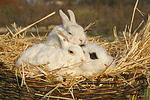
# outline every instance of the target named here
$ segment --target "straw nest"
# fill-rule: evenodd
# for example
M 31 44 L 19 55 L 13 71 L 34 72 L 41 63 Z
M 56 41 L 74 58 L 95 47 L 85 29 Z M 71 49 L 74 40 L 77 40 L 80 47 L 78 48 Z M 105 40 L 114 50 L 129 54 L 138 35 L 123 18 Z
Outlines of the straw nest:
M 114 35 L 115 39 L 112 43 L 106 40 L 101 41 L 95 37 L 91 37 L 88 39 L 92 42 L 96 42 L 98 45 L 102 45 L 107 50 L 108 54 L 114 57 L 117 64 L 115 68 L 107 68 L 96 74 L 90 77 L 78 76 L 71 77 L 70 75 L 63 75 L 64 80 L 60 81 L 56 80 L 57 77 L 55 73 L 61 69 L 53 70 L 52 74 L 48 74 L 51 73 L 42 67 L 45 65 L 32 65 L 30 64 L 25 67 L 16 67 L 15 62 L 21 55 L 25 50 L 38 43 L 44 43 L 47 37 L 46 35 L 43 37 L 36 37 L 32 34 L 33 37 L 26 37 L 25 34 L 17 34 L 19 30 L 15 24 L 14 27 L 16 31 L 14 35 L 11 31 L 8 33 L 0 36 L 0 60 L 1 64 L 0 71 L 1 82 L 0 85 L 2 88 L 0 91 L 2 98 L 26 99 L 49 99 L 47 98 L 56 99 L 114 99 L 142 99 L 143 97 L 144 89 L 149 85 L 150 85 L 149 81 L 150 75 L 150 45 L 149 47 L 150 41 L 150 16 L 148 21 L 144 28 L 138 33 L 134 32 L 134 35 L 127 31 L 127 27 L 122 33 L 122 36 L 118 37 L 116 29 L 114 27 Z M 36 67 L 37 71 L 30 70 Z

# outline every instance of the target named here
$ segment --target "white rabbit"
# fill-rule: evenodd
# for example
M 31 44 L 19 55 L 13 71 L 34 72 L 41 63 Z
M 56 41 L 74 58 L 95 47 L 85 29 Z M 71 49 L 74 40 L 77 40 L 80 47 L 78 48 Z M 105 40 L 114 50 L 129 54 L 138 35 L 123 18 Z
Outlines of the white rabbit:
M 83 49 L 85 53 L 86 61 L 87 62 L 83 62 L 83 64 L 79 67 L 77 72 L 79 73 L 74 73 L 78 75 L 90 76 L 94 74 L 99 72 L 100 70 L 104 69 L 108 66 L 110 67 L 114 67 L 115 65 L 115 63 L 112 63 L 111 65 L 112 60 L 113 62 L 113 57 L 111 57 L 111 56 L 107 54 L 106 50 L 101 46 L 96 45 L 98 44 L 92 43 L 87 43 L 89 44 L 85 44 L 85 46 L 82 46 Z
M 42 64 L 47 64 L 47 62 L 51 62 L 49 64 L 44 67 L 47 67 L 50 71 L 58 68 L 59 68 L 63 66 L 70 66 L 77 63 L 85 61 L 85 56 L 81 47 L 80 46 L 69 43 L 67 38 L 65 37 L 64 36 L 61 31 L 57 31 L 58 33 L 58 38 L 60 42 L 61 46 L 62 49 L 57 49 L 52 46 L 49 46 L 45 44 L 40 43 L 42 44 L 40 44 L 34 45 L 34 46 L 26 50 L 21 56 L 18 60 L 17 64 L 20 65 L 22 64 L 22 60 L 26 63 L 28 63 L 29 60 L 29 63 L 37 65 Z M 65 71 L 64 73 L 66 73 Z
M 68 11 L 70 18 L 70 20 L 67 16 L 62 10 L 59 10 L 59 13 L 61 17 L 63 25 L 59 25 L 55 27 L 54 28 L 50 33 L 49 32 L 48 38 L 46 42 L 47 45 L 52 45 L 56 47 L 56 48 L 60 48 L 61 47 L 59 41 L 58 36 L 56 31 L 59 30 L 68 38 L 69 42 L 73 44 L 80 45 L 86 43 L 88 41 L 86 37 L 86 35 L 84 31 L 83 27 L 82 27 L 76 23 L 75 15 L 74 15 L 73 11 L 72 11 L 68 9 L 67 11 Z
M 31 47 L 22 53 L 21 57 L 19 58 L 16 63 L 17 63 L 17 66 L 22 65 L 24 63 L 25 65 L 24 66 L 26 65 L 29 59 L 32 58 L 35 56 L 41 51 L 42 48 L 45 47 L 45 44 L 41 43 L 40 44 L 37 44 Z M 23 61 L 25 61 L 23 62 Z M 24 62 L 25 62 L 25 63 Z
M 96 73 L 100 72 L 100 70 L 102 70 L 106 68 L 107 66 L 112 67 L 116 66 L 115 65 L 114 61 L 112 64 L 113 58 L 114 57 L 109 56 L 106 51 L 102 46 L 98 46 L 97 44 L 93 43 L 87 43 L 89 44 L 82 45 L 83 50 L 86 58 L 85 57 L 86 61 L 82 63 L 82 64 L 78 66 L 72 67 L 69 69 L 63 69 L 68 71 L 67 72 L 71 73 L 70 75 L 74 76 L 75 75 L 91 76 Z M 61 70 L 60 71 L 59 73 L 61 74 L 65 71 Z

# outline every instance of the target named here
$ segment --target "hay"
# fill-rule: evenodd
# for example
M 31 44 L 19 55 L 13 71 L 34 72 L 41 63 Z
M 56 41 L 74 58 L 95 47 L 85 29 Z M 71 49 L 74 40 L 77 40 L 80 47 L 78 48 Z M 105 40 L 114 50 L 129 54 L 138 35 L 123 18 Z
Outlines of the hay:
M 15 67 L 15 61 L 20 57 L 23 52 L 32 46 L 39 43 L 45 43 L 46 35 L 43 37 L 36 37 L 32 34 L 33 37 L 26 37 L 25 34 L 20 33 L 25 29 L 18 29 L 16 25 L 13 25 L 14 28 L 19 30 L 17 30 L 14 35 L 11 31 L 9 33 L 1 35 L 0 38 L 0 62 L 4 63 L 4 67 L 0 67 L 1 77 L 5 77 L 5 81 L 8 78 L 7 82 L 11 82 L 16 85 L 11 86 L 19 90 L 13 94 L 17 94 L 15 98 L 23 98 L 28 99 L 34 98 L 39 99 L 46 99 L 50 98 L 57 99 L 99 99 L 103 99 L 107 98 L 112 99 L 142 99 L 143 97 L 144 89 L 149 85 L 150 77 L 150 46 L 149 48 L 150 40 L 150 16 L 148 21 L 143 29 L 139 33 L 133 32 L 136 34 L 130 34 L 132 33 L 127 31 L 127 26 L 122 33 L 122 37 L 118 37 L 116 28 L 114 28 L 114 35 L 115 39 L 112 43 L 106 40 L 101 41 L 96 37 L 91 37 L 88 39 L 92 42 L 96 42 L 98 45 L 102 45 L 107 50 L 108 54 L 114 57 L 117 64 L 115 68 L 109 68 L 109 67 L 94 75 L 89 77 L 79 76 L 75 76 L 73 77 L 69 75 L 64 75 L 64 81 L 58 81 L 57 78 L 56 72 L 62 68 L 57 69 L 50 72 L 41 65 L 35 65 L 29 64 L 25 67 Z M 12 95 L 6 95 L 11 98 L 14 98 Z M 0 91 L 4 90 L 8 91 L 8 87 Z M 22 87 L 18 87 L 21 83 Z M 87 30 L 90 26 L 84 29 Z M 16 83 L 12 80 L 15 79 Z M 21 95 L 17 95 L 21 92 Z M 132 24 L 130 28 L 131 31 Z M 89 24 L 93 25 L 94 23 Z M 0 84 L 3 86 L 3 83 Z M 35 70 L 30 70 L 33 69 Z

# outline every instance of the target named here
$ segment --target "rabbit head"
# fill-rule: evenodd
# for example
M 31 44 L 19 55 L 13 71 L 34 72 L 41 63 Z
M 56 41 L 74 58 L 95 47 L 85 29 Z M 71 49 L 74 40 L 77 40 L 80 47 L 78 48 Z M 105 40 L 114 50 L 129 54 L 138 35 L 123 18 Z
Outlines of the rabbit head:
M 108 66 L 113 67 L 116 65 L 113 63 L 111 65 L 112 60 L 113 61 L 113 57 L 109 56 L 106 51 L 102 46 L 98 46 L 97 44 L 93 43 L 89 43 L 84 46 L 82 46 L 83 49 L 85 53 L 86 61 L 86 62 L 82 64 L 81 69 L 84 71 L 89 71 L 93 74 L 94 73 L 96 73 L 101 70 L 106 68 Z
M 59 10 L 59 13 L 61 17 L 64 29 L 66 30 L 64 31 L 68 31 L 64 33 L 65 37 L 66 35 L 68 39 L 71 43 L 78 45 L 84 44 L 87 40 L 86 35 L 84 31 L 83 27 L 82 27 L 76 23 L 75 15 L 74 15 L 73 11 L 69 10 L 67 10 L 69 14 L 70 18 L 70 20 L 65 13 L 61 10 Z
M 76 63 L 85 61 L 85 56 L 83 52 L 83 50 L 80 46 L 73 44 L 71 44 L 66 36 L 59 30 L 57 30 L 58 36 L 61 46 L 61 48 L 65 50 L 69 55 L 70 56 L 70 60 L 72 63 Z

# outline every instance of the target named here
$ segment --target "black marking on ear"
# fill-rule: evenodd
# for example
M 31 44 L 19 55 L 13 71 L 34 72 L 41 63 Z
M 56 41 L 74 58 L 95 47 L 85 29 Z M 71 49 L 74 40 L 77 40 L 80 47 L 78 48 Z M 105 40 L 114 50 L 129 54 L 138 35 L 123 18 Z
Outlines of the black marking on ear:
M 91 52 L 93 53 L 88 53 L 90 54 L 90 58 L 93 60 L 98 59 L 96 52 Z

